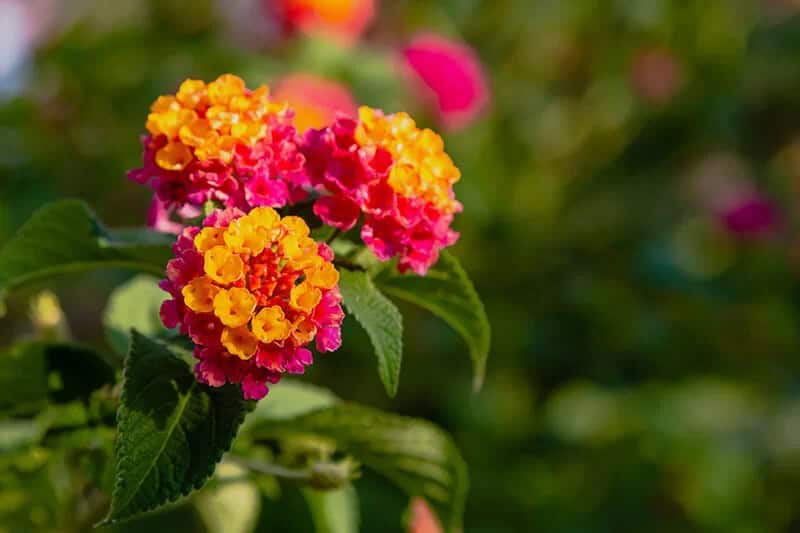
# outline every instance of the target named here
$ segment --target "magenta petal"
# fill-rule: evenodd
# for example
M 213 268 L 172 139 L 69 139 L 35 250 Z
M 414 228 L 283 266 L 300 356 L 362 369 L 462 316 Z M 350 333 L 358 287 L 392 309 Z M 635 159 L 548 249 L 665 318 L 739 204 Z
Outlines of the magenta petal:
M 354 202 L 341 196 L 325 196 L 316 201 L 313 208 L 314 212 L 325 223 L 343 231 L 346 231 L 354 227 L 360 214 L 359 206 Z

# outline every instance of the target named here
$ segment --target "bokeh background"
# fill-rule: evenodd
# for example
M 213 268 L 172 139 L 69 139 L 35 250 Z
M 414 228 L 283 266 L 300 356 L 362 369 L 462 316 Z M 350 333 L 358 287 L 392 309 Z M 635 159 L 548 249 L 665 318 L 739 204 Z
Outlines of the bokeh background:
M 344 349 L 319 361 L 305 378 L 346 398 L 434 421 L 452 432 L 470 467 L 471 486 L 465 521 L 466 532 L 767 532 L 800 531 L 800 258 L 797 217 L 800 181 L 800 3 L 795 0 L 515 0 L 295 1 L 292 10 L 263 0 L 0 0 L 0 243 L 6 240 L 37 206 L 64 197 L 82 197 L 112 226 L 144 224 L 151 196 L 124 176 L 141 161 L 139 141 L 150 102 L 188 77 L 210 80 L 225 72 L 238 73 L 249 83 L 291 87 L 308 124 L 354 102 L 413 113 L 420 123 L 443 130 L 448 150 L 464 174 L 455 191 L 466 208 L 454 225 L 463 234 L 455 249 L 484 299 L 494 332 L 486 385 L 474 395 L 467 350 L 443 322 L 407 306 L 405 356 L 399 395 L 390 401 L 379 384 L 367 338 L 351 320 L 346 324 Z M 60 531 L 57 521 L 83 500 L 78 481 L 46 471 L 34 486 L 18 487 L 0 473 L 0 515 L 23 508 L 41 531 Z M 103 347 L 101 313 L 110 292 L 126 275 L 105 273 L 51 283 L 65 311 L 72 337 Z M 407 498 L 369 474 L 359 482 L 364 531 L 402 531 Z M 277 502 L 265 497 L 258 531 L 311 531 L 301 498 L 289 488 Z M 29 317 L 30 291 L 12 296 L 0 325 L 2 345 L 37 333 L 37 323 Z M 199 519 L 178 509 L 126 526 L 126 531 L 203 530 Z

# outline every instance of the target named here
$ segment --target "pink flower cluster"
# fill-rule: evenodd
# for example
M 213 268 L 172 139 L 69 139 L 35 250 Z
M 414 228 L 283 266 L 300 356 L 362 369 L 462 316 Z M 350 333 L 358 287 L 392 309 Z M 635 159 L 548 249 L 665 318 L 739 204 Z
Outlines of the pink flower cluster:
M 354 227 L 362 216 L 361 238 L 380 260 L 385 261 L 397 256 L 399 270 L 411 270 L 423 276 L 437 260 L 441 249 L 456 242 L 458 234 L 450 228 L 455 213 L 462 210 L 461 204 L 455 201 L 452 185 L 461 175 L 444 152 L 441 138 L 429 130 L 419 130 L 405 112 L 387 116 L 368 108 L 360 108 L 358 121 L 341 116 L 330 127 L 307 131 L 303 148 L 311 184 L 323 195 L 315 202 L 314 211 L 326 224 L 345 231 Z
M 260 399 L 268 393 L 267 383 L 277 383 L 283 373 L 300 374 L 313 362 L 312 352 L 304 346 L 314 339 L 318 352 L 335 352 L 341 345 L 341 326 L 344 316 L 338 284 L 338 274 L 332 265 L 333 253 L 327 245 L 310 240 L 306 224 L 296 217 L 281 218 L 271 209 L 266 218 L 262 207 L 246 215 L 237 209 L 217 210 L 206 218 L 202 228 L 186 227 L 179 236 L 173 248 L 175 256 L 167 265 L 167 277 L 159 286 L 172 296 L 162 304 L 160 315 L 164 325 L 190 337 L 195 344 L 194 356 L 199 360 L 195 368 L 198 381 L 216 387 L 229 383 L 240 383 L 245 399 Z
M 302 200 L 306 195 L 302 187 L 307 181 L 304 171 L 304 160 L 299 151 L 299 138 L 290 118 L 271 117 L 269 135 L 252 146 L 242 144 L 236 145 L 231 163 L 225 163 L 218 159 L 194 160 L 182 170 L 168 170 L 156 165 L 155 154 L 168 143 L 164 137 L 143 136 L 143 167 L 129 171 L 128 177 L 137 183 L 148 185 L 153 188 L 158 199 L 171 212 L 189 206 L 202 206 L 207 200 L 215 200 L 228 207 L 234 207 L 246 210 L 258 206 L 282 207 L 290 203 Z

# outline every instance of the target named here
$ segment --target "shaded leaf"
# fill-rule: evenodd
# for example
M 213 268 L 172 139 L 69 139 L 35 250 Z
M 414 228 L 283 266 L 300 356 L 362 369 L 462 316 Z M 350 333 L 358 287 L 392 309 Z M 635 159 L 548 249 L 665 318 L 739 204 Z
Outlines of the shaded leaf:
M 393 264 L 385 264 L 374 277 L 375 284 L 384 292 L 392 296 L 408 301 L 426 309 L 445 320 L 465 341 L 469 349 L 474 369 L 474 384 L 476 389 L 481 387 L 485 374 L 485 369 L 490 347 L 491 330 L 484 306 L 471 281 L 457 259 L 447 252 L 442 252 L 439 261 L 428 272 L 425 277 L 412 274 L 399 274 Z
M 323 491 L 307 488 L 301 491 L 310 509 L 316 533 L 358 533 L 359 529 L 360 515 L 358 495 L 352 484 L 336 490 Z
M 366 272 L 342 269 L 340 273 L 340 286 L 345 306 L 367 332 L 378 360 L 378 373 L 389 396 L 395 396 L 398 388 L 402 355 L 402 317 L 396 306 L 379 291 L 372 282 Z
M 123 355 L 127 353 L 130 340 L 130 332 L 133 328 L 144 335 L 157 336 L 167 331 L 162 324 L 159 317 L 161 303 L 168 297 L 167 293 L 158 287 L 158 279 L 145 275 L 139 275 L 117 288 L 111 295 L 104 312 L 103 321 L 108 342 L 114 350 Z
M 86 401 L 92 391 L 115 381 L 115 370 L 96 352 L 90 348 L 76 344 L 35 342 L 25 342 L 16 345 L 7 351 L 0 353 L 0 411 L 12 411 L 18 413 L 30 413 L 38 410 L 47 402 L 65 403 L 80 399 Z
M 377 471 L 410 495 L 423 497 L 429 501 L 448 531 L 458 531 L 461 525 L 468 483 L 466 466 L 459 452 L 448 435 L 438 427 L 426 421 L 398 416 L 354 404 L 343 403 L 290 420 L 265 422 L 252 427 L 249 431 L 257 438 L 283 438 L 299 436 L 330 439 L 341 452 L 350 455 L 365 466 Z
M 240 387 L 230 385 L 219 388 L 212 388 L 198 383 L 188 365 L 163 344 L 134 332 L 124 375 L 125 379 L 118 417 L 118 436 L 116 446 L 116 472 L 111 507 L 106 522 L 113 522 L 155 509 L 201 487 L 211 475 L 224 452 L 229 449 L 238 428 L 251 404 L 243 400 Z
M 76 200 L 64 200 L 46 206 L 36 211 L 11 240 L 0 251 L 0 294 L 16 287 L 52 276 L 103 268 L 119 268 L 150 273 L 161 276 L 171 255 L 170 247 L 175 237 L 146 230 L 108 230 L 103 227 L 85 204 Z

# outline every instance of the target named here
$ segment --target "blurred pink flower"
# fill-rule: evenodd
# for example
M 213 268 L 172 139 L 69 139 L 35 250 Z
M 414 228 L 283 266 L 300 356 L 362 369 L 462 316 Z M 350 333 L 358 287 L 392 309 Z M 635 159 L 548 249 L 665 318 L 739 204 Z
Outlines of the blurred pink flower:
M 357 40 L 374 17 L 376 0 L 264 0 L 264 4 L 269 14 L 275 17 L 286 33 L 291 33 L 298 31 L 305 33 L 322 33 L 336 38 L 345 43 L 351 43 Z
M 425 99 L 432 101 L 443 125 L 452 130 L 461 129 L 470 123 L 488 104 L 490 95 L 485 72 L 476 53 L 467 45 L 449 40 L 433 34 L 427 34 L 416 37 L 402 51 L 403 59 L 414 83 Z
M 418 497 L 412 500 L 410 506 L 410 515 L 408 527 L 408 533 L 442 533 L 443 530 L 434 514 L 425 500 Z
M 740 237 L 747 238 L 758 238 L 772 235 L 779 222 L 779 214 L 773 203 L 757 195 L 753 195 L 742 199 L 720 214 L 720 219 L 728 231 Z
M 681 89 L 685 81 L 685 75 L 683 66 L 673 52 L 664 48 L 653 47 L 641 49 L 635 54 L 630 67 L 630 83 L 635 93 L 645 102 L 654 105 L 660 106 L 668 104 Z
M 726 231 L 740 238 L 755 239 L 767 237 L 774 234 L 780 224 L 781 216 L 777 206 L 758 192 L 753 182 L 753 178 L 744 161 L 736 154 L 721 152 L 708 154 L 694 165 L 689 175 L 689 191 L 694 202 L 703 210 L 713 216 Z
M 333 123 L 338 113 L 343 113 L 351 117 L 355 117 L 357 113 L 357 106 L 349 89 L 341 83 L 310 74 L 296 73 L 287 76 L 277 82 L 273 95 L 274 102 L 287 102 L 295 113 L 294 124 L 300 134 L 312 128 L 319 129 Z

